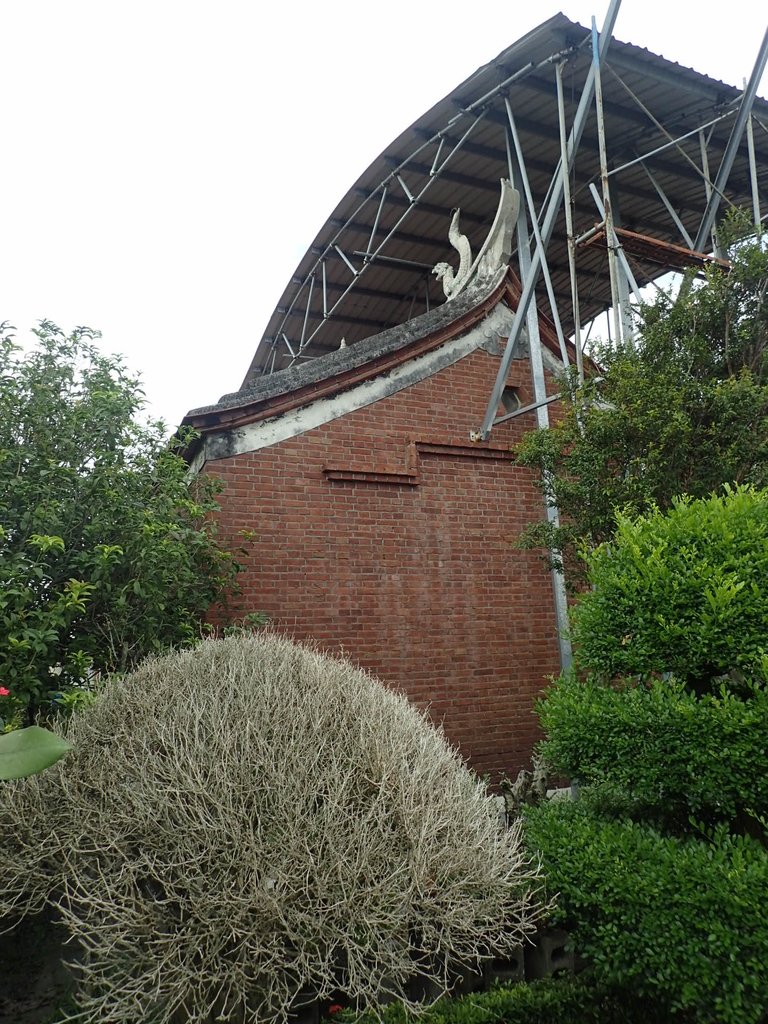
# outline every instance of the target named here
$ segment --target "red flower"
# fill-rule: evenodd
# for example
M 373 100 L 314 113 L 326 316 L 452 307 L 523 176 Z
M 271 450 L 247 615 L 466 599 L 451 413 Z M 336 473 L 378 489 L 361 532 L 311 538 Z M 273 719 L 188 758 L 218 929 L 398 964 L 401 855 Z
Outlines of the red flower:
M 329 1015 L 333 1015 L 340 1012 L 345 1008 L 339 1004 L 332 1004 L 328 1007 L 327 1014 Z
M 0 686 L 0 697 L 10 696 L 10 690 L 4 687 Z

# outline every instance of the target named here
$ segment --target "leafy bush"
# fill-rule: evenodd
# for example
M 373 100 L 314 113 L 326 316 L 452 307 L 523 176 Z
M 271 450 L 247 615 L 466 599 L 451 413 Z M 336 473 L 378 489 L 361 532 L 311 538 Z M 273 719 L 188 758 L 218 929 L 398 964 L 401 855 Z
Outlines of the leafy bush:
M 599 981 L 651 999 L 673 1011 L 688 1011 L 702 1024 L 756 1024 L 763 1020 L 768 1000 L 768 917 L 768 853 L 757 841 L 718 830 L 705 841 L 673 839 L 630 821 L 607 821 L 596 815 L 589 799 L 575 803 L 543 806 L 526 813 L 526 826 L 532 847 L 542 853 L 549 888 L 559 892 L 559 917 L 564 920 L 579 951 L 587 958 Z
M 147 655 L 197 638 L 202 615 L 233 585 L 238 568 L 233 554 L 218 543 L 213 518 L 219 484 L 203 476 L 190 486 L 186 463 L 168 441 L 163 423 L 142 424 L 137 418 L 144 402 L 139 380 L 128 372 L 118 358 L 101 355 L 92 342 L 97 334 L 80 327 L 67 337 L 57 326 L 44 321 L 36 331 L 38 346 L 27 353 L 19 349 L 6 325 L 0 325 L 0 680 L 11 695 L 9 706 L 0 706 L 0 715 L 8 725 L 32 718 L 37 707 L 48 704 L 50 694 L 80 685 L 92 671 L 125 671 Z
M 634 519 L 619 514 L 614 538 L 586 556 L 593 590 L 584 594 L 573 613 L 573 635 L 580 667 L 603 678 L 670 673 L 702 689 L 724 674 L 765 672 L 768 665 L 766 630 L 768 614 L 768 491 L 756 491 L 748 487 L 725 488 L 725 494 L 695 501 L 684 497 L 674 500 L 668 514 L 656 510 Z
M 408 1024 L 412 1021 L 424 1024 L 636 1024 L 666 1024 L 666 1017 L 656 1017 L 649 1003 L 639 1000 L 630 1004 L 617 992 L 595 984 L 591 975 L 575 977 L 560 977 L 496 987 L 487 992 L 480 992 L 456 998 L 443 998 L 427 1010 L 415 1015 L 398 1002 L 379 1008 L 375 1014 L 344 1014 L 343 1020 L 359 1024 Z
M 0 832 L 11 839 L 6 851 L 0 916 L 60 901 L 68 928 L 84 950 L 78 999 L 84 1020 L 171 1022 L 178 1011 L 186 1024 L 211 1021 L 284 1020 L 295 997 L 308 987 L 324 999 L 339 989 L 365 1004 L 402 991 L 407 978 L 419 973 L 445 986 L 451 960 L 470 962 L 509 950 L 526 938 L 539 914 L 538 875 L 522 848 L 519 827 L 506 831 L 483 787 L 421 712 L 363 672 L 271 634 L 235 636 L 144 663 L 133 675 L 108 687 L 95 705 L 73 716 L 65 732 L 73 747 L 65 766 L 0 789 Z
M 538 705 L 539 718 L 548 738 L 539 747 L 545 760 L 555 771 L 586 783 L 610 783 L 647 808 L 657 808 L 666 819 L 676 818 L 686 826 L 691 815 L 734 823 L 745 806 L 757 814 L 768 814 L 768 689 L 756 686 L 743 700 L 723 688 L 719 694 L 698 698 L 676 680 L 656 680 L 648 685 L 607 686 L 589 679 L 582 682 L 573 674 L 561 677 Z
M 558 912 L 599 983 L 623 990 L 628 1001 L 640 996 L 653 1001 L 660 1012 L 706 1024 L 759 1024 L 768 1005 L 768 924 L 768 853 L 766 849 L 768 682 L 765 625 L 768 620 L 768 491 L 726 487 L 723 495 L 700 500 L 675 499 L 666 515 L 657 510 L 636 519 L 619 515 L 616 535 L 586 558 L 592 589 L 581 596 L 574 611 L 575 672 L 557 682 L 538 707 L 547 736 L 541 752 L 556 769 L 586 782 L 579 802 L 540 807 L 526 812 L 528 841 L 542 856 L 551 892 L 558 891 Z

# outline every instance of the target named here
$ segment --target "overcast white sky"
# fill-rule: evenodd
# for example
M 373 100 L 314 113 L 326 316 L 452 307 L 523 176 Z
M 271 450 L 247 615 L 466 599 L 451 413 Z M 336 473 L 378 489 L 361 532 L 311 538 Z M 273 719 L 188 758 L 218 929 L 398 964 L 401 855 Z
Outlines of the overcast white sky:
M 558 10 L 585 25 L 604 19 L 608 0 L 511 0 L 388 0 L 384 4 L 338 0 L 277 2 L 246 0 L 0 0 L 0 146 L 0 317 L 15 324 L 21 341 L 41 317 L 67 328 L 83 324 L 102 330 L 104 350 L 123 352 L 129 365 L 142 373 L 151 413 L 175 425 L 189 408 L 214 402 L 224 393 L 238 388 L 281 290 L 312 239 L 348 187 L 393 138 L 482 64 Z M 763 0 L 623 0 L 614 35 L 735 85 L 750 75 L 768 18 Z

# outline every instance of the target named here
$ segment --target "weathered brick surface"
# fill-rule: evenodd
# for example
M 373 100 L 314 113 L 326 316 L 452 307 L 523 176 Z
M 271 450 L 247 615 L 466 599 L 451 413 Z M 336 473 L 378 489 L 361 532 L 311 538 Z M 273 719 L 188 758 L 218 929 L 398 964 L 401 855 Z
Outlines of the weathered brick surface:
M 530 414 L 494 429 L 490 443 L 472 448 L 467 436 L 480 423 L 499 359 L 480 350 L 423 382 L 304 434 L 262 450 L 211 463 L 209 469 L 224 481 L 222 532 L 250 529 L 257 533 L 244 576 L 243 610 L 265 611 L 284 631 L 345 654 L 424 705 L 478 771 L 515 772 L 527 762 L 538 733 L 532 706 L 548 675 L 558 669 L 551 580 L 539 554 L 516 550 L 512 543 L 523 527 L 543 514 L 542 500 L 531 472 L 515 465 L 509 454 L 509 445 L 534 423 Z M 532 400 L 527 362 L 514 363 L 508 379 L 521 387 L 523 403 Z

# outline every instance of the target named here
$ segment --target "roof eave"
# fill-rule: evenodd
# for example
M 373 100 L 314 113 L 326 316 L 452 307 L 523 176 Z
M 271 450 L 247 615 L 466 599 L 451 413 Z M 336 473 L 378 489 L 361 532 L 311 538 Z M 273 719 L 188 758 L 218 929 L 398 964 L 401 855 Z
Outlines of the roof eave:
M 224 429 L 232 429 L 275 416 L 279 416 L 316 400 L 329 397 L 371 379 L 437 347 L 469 330 L 485 317 L 502 299 L 510 297 L 510 280 L 507 273 L 488 293 L 479 295 L 478 301 L 446 324 L 421 336 L 416 336 L 400 347 L 383 353 L 360 365 L 352 366 L 296 389 L 267 398 L 252 398 L 224 406 L 201 410 L 193 410 L 186 415 L 181 425 L 191 427 L 203 434 Z M 400 328 L 406 331 L 409 321 Z

